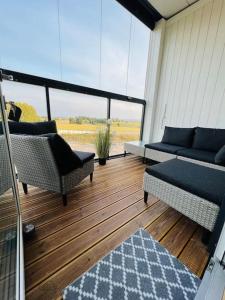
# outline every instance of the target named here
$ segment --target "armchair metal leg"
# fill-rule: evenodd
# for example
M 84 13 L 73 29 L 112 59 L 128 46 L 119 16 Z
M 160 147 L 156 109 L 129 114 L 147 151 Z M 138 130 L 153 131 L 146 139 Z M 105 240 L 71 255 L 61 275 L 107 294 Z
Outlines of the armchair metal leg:
M 147 203 L 148 197 L 148 192 L 144 191 L 144 202 Z
M 66 206 L 67 206 L 67 196 L 68 195 L 64 194 L 62 196 L 63 201 L 63 205 Z
M 22 184 L 23 190 L 25 194 L 28 194 L 28 189 L 27 184 L 23 183 Z
M 91 173 L 90 176 L 90 180 L 92 183 L 93 179 L 93 173 Z

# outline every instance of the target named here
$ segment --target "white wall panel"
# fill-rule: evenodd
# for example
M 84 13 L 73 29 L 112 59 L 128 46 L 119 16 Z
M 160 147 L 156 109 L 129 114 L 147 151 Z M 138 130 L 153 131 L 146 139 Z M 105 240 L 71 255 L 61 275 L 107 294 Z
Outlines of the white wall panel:
M 184 16 L 168 22 L 165 35 L 165 41 L 158 95 L 153 136 L 154 141 L 161 139 L 163 131 L 165 125 L 181 127 L 197 126 L 225 128 L 225 26 L 225 0 L 212 0 L 210 1 L 202 1 L 204 5 L 196 6 L 196 9 L 184 14 Z

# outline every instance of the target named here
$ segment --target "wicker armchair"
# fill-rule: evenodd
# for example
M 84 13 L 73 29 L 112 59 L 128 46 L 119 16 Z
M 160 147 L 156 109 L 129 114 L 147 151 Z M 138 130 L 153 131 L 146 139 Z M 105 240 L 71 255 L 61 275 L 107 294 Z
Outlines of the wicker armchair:
M 63 200 L 63 204 L 67 205 L 67 193 L 76 185 L 80 183 L 83 179 L 89 175 L 92 182 L 94 167 L 94 153 L 78 152 L 73 152 L 65 141 L 64 142 L 72 153 L 74 153 L 80 160 L 81 164 L 76 166 L 66 174 L 61 172 L 49 140 L 49 137 L 45 136 L 11 135 L 13 157 L 17 168 L 19 181 L 22 182 L 24 191 L 27 194 L 27 184 L 37 187 L 56 192 L 61 193 Z M 68 152 L 64 155 L 61 151 L 60 155 L 60 163 L 63 164 L 63 160 L 66 156 L 68 160 Z
M 0 157 L 1 155 L 0 164 L 0 195 L 4 194 L 6 191 L 12 187 L 11 177 L 10 170 L 9 161 L 8 161 L 6 144 L 5 137 L 6 136 L 2 135 L 0 137 Z

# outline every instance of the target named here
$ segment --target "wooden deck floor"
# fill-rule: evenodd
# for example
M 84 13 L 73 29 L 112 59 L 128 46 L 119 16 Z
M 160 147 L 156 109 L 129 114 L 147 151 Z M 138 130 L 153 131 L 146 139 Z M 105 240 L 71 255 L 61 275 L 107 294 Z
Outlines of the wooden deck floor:
M 154 197 L 149 198 L 148 205 L 144 205 L 142 188 L 143 174 L 145 167 L 140 159 L 133 156 L 108 161 L 106 166 L 101 167 L 96 164 L 93 183 L 88 178 L 72 191 L 68 197 L 68 207 L 63 207 L 61 199 L 57 194 L 51 193 L 35 188 L 30 188 L 27 196 L 22 195 L 22 205 L 23 221 L 35 223 L 37 230 L 36 237 L 25 245 L 26 297 L 33 300 L 38 299 L 46 300 L 60 298 L 62 289 L 88 269 L 102 257 L 141 227 L 146 228 L 150 234 L 169 250 L 172 254 L 176 256 L 196 274 L 200 277 L 207 261 L 207 251 L 201 240 L 203 229 L 199 226 Z

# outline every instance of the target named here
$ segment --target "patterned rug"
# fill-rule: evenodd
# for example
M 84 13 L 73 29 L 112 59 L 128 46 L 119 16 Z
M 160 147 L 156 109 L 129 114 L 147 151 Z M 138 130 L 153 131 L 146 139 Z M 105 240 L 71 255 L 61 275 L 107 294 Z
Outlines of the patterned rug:
M 190 270 L 181 263 L 156 241 L 144 230 L 140 229 L 136 233 L 101 260 L 93 267 L 63 291 L 63 300 L 88 300 L 92 299 L 97 300 L 120 300 L 157 299 L 188 300 L 194 298 L 200 283 L 200 279 L 190 272 Z

